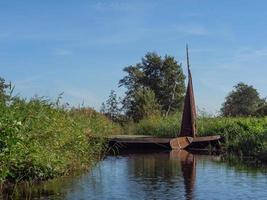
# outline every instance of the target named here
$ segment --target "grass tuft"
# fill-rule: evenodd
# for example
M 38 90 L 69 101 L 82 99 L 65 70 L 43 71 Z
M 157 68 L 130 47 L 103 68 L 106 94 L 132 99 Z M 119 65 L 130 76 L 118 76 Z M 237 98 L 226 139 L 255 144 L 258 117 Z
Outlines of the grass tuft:
M 70 173 L 75 170 L 84 169 L 93 164 L 101 155 L 105 146 L 104 137 L 105 135 L 117 133 L 120 130 L 118 126 L 114 124 L 104 116 L 90 108 L 69 109 L 63 106 L 58 105 L 58 102 L 53 102 L 49 100 L 41 98 L 34 98 L 28 101 L 19 98 L 15 98 L 7 103 L 0 102 L 0 182 L 8 181 L 17 182 L 23 180 L 43 180 Z M 92 140 L 90 135 L 98 136 L 100 140 Z

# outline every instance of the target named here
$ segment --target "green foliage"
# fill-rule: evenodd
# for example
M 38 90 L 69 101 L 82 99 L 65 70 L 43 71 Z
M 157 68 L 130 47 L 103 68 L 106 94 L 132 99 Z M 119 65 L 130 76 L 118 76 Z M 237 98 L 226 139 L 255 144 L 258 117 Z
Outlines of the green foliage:
M 228 151 L 238 153 L 242 155 L 252 155 L 254 156 L 259 153 L 267 149 L 267 118 L 255 118 L 251 117 L 243 118 L 232 118 L 219 117 L 215 118 L 203 118 L 199 120 L 198 125 L 198 134 L 202 136 L 209 135 L 222 135 L 225 139 L 225 146 Z
M 255 111 L 253 115 L 258 116 L 262 116 L 260 117 L 267 116 L 267 103 L 265 103 L 265 104 L 261 106 Z
M 108 118 L 115 122 L 119 121 L 120 112 L 119 103 L 119 99 L 118 101 L 117 96 L 114 90 L 111 90 L 109 97 L 106 102 L 107 103 L 102 103 L 101 112 L 101 113 L 105 114 Z
M 8 100 L 9 96 L 7 93 L 7 90 L 11 88 L 11 84 L 6 84 L 4 79 L 0 77 L 0 104 L 2 104 L 6 102 Z
M 143 89 L 139 89 L 135 92 L 134 97 L 136 101 L 136 111 L 137 111 L 134 115 L 135 118 L 139 118 L 148 117 L 152 115 L 160 114 L 160 112 L 161 108 L 156 99 L 155 94 L 151 89 L 147 88 L 141 88 Z M 141 116 L 136 116 L 139 115 Z
M 84 133 L 86 134 L 87 138 L 90 138 L 100 136 L 105 136 L 113 134 L 117 134 L 121 132 L 121 127 L 118 125 L 110 121 L 107 117 L 103 115 L 91 108 L 86 108 L 82 107 L 84 108 L 73 108 L 68 112 L 71 117 L 72 118 L 79 124 L 80 124 L 82 128 Z
M 147 53 L 143 59 L 142 57 L 142 62 L 135 65 L 129 66 L 123 69 L 127 74 L 124 78 L 119 81 L 119 85 L 126 88 L 126 95 L 122 103 L 127 115 L 135 121 L 139 121 L 144 117 L 139 108 L 143 106 L 137 101 L 139 96 L 138 94 L 136 97 L 136 92 L 148 89 L 154 92 L 155 97 L 157 102 L 160 106 L 162 113 L 166 113 L 168 110 L 172 112 L 182 109 L 182 103 L 184 95 L 185 89 L 184 81 L 185 77 L 182 71 L 181 65 L 177 63 L 173 57 L 167 55 L 163 58 L 155 53 Z
M 4 104 L 0 104 L 0 182 L 7 180 L 13 181 L 28 180 L 41 180 L 51 178 L 55 176 L 67 174 L 74 170 L 86 168 L 101 156 L 104 146 L 103 135 L 111 134 L 120 131 L 119 127 L 110 122 L 106 117 L 92 109 L 87 108 L 73 109 L 70 110 L 64 107 L 59 105 L 58 101 L 54 102 L 41 98 L 34 98 L 29 101 L 22 99 L 9 97 L 10 100 Z M 98 140 L 94 140 L 92 136 L 98 136 Z
M 141 120 L 139 123 L 135 124 L 136 129 L 135 130 L 135 134 L 146 135 L 153 135 L 159 137 L 174 137 L 178 135 L 179 133 L 180 127 L 181 115 L 180 113 L 176 113 L 167 117 L 163 117 L 159 115 L 153 115 L 147 118 Z
M 245 118 L 215 117 L 199 117 L 197 123 L 198 130 L 197 135 L 200 136 L 216 135 L 220 135 L 224 137 L 225 143 L 225 147 L 229 152 L 233 152 L 242 155 L 248 155 L 255 156 L 259 154 L 264 155 L 263 152 L 267 152 L 267 117 L 263 118 L 254 118 L 250 117 Z M 181 113 L 176 113 L 165 118 L 160 116 L 152 116 L 148 118 L 142 120 L 134 126 L 136 128 L 132 132 L 132 134 L 152 135 L 160 137 L 174 137 L 179 134 L 181 119 Z M 266 153 L 265 156 L 266 159 Z
M 223 116 L 249 116 L 253 115 L 258 108 L 264 104 L 265 100 L 261 99 L 260 98 L 258 93 L 256 89 L 255 89 L 251 86 L 245 84 L 241 82 L 234 86 L 234 90 L 230 92 L 222 106 L 221 111 Z

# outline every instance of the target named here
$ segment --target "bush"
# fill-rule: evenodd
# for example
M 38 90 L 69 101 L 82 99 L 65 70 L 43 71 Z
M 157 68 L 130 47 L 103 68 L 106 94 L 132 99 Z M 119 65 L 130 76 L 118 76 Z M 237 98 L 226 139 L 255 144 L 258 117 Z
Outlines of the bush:
M 225 139 L 225 144 L 227 149 L 232 152 L 236 152 L 240 154 L 249 155 L 255 155 L 258 153 L 267 149 L 267 118 L 255 118 L 251 117 L 241 118 L 230 118 L 219 117 L 215 118 L 201 118 L 198 122 L 198 134 L 202 136 L 209 135 L 222 135 Z
M 199 117 L 197 123 L 197 136 L 217 135 L 221 135 L 225 140 L 225 146 L 228 151 L 238 153 L 239 155 L 243 155 L 254 156 L 263 152 L 267 150 L 267 117 L 263 118 L 243 117 L 244 118 L 224 117 Z M 176 113 L 166 118 L 159 116 L 152 116 L 146 119 L 141 120 L 140 122 L 135 125 L 135 130 L 134 134 L 151 135 L 162 137 L 175 137 L 179 135 L 181 119 L 181 113 Z
M 104 141 L 103 136 L 109 134 L 119 131 L 119 128 L 112 123 L 107 118 L 93 110 L 84 108 L 78 109 L 68 109 L 63 106 L 59 106 L 57 102 L 53 102 L 40 98 L 35 98 L 28 101 L 18 98 L 0 104 L 0 181 L 9 180 L 13 181 L 28 180 L 41 180 L 51 178 L 55 176 L 67 174 L 74 170 L 86 168 L 92 164 L 99 157 L 104 146 Z M 92 140 L 88 135 L 98 136 L 102 140 Z
M 139 123 L 135 124 L 136 128 L 135 130 L 135 134 L 146 135 L 152 135 L 160 137 L 174 137 L 178 135 L 179 134 L 180 126 L 180 113 L 176 113 L 176 114 L 170 116 L 165 118 L 166 117 L 162 117 L 159 115 L 154 115 L 140 121 Z

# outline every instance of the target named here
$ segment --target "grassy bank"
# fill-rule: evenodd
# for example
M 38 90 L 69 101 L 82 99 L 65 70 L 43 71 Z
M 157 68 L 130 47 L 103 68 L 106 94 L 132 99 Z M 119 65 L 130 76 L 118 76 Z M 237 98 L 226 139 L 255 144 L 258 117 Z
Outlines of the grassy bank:
M 56 102 L 40 98 L 35 98 L 29 101 L 19 98 L 8 97 L 7 99 L 0 101 L 0 181 L 42 180 L 68 174 L 76 170 L 84 169 L 92 165 L 95 161 L 101 157 L 105 143 L 104 136 L 110 134 L 117 134 L 121 131 L 119 127 L 106 118 L 106 117 L 90 108 L 81 108 L 73 109 L 67 108 Z M 240 155 L 256 156 L 262 160 L 267 160 L 267 118 L 242 118 L 202 117 L 198 119 L 198 135 L 202 136 L 207 135 L 222 135 L 225 139 L 225 148 L 230 152 L 234 152 Z M 134 134 L 155 135 L 161 137 L 172 137 L 176 136 L 180 128 L 181 114 L 177 113 L 166 118 L 159 116 L 152 116 L 137 123 L 130 124 L 126 125 L 124 130 L 126 134 Z M 90 140 L 91 136 L 98 136 L 99 140 Z
M 56 176 L 68 174 L 74 170 L 83 169 L 93 164 L 101 155 L 104 145 L 104 139 L 97 141 L 90 141 L 89 136 L 95 135 L 102 136 L 118 132 L 119 128 L 102 115 L 91 109 L 82 108 L 76 109 L 68 109 L 57 102 L 53 102 L 40 98 L 35 98 L 29 101 L 24 100 L 20 98 L 9 98 L 10 99 L 0 101 L 0 182 L 8 181 L 33 180 L 41 180 L 55 177 Z
M 267 117 L 263 118 L 255 118 L 251 117 L 245 118 L 235 118 L 213 117 L 200 117 L 198 120 L 198 136 L 215 135 L 222 135 L 225 139 L 225 148 L 230 152 L 234 152 L 240 155 L 253 156 L 257 156 L 263 160 L 267 160 Z M 131 134 L 138 134 L 153 135 L 161 137 L 172 137 L 176 136 L 180 129 L 181 113 L 177 113 L 166 118 L 158 116 L 151 116 L 150 118 L 144 119 L 127 130 L 131 130 Z

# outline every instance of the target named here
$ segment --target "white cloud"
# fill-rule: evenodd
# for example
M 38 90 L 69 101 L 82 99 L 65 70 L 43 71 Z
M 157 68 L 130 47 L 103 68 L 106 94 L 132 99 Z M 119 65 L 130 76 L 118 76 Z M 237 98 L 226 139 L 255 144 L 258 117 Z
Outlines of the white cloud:
M 245 48 L 243 48 L 238 51 L 236 56 L 235 57 L 236 60 L 239 61 L 245 61 L 257 59 L 261 57 L 267 57 L 267 48 L 257 49 Z
M 217 65 L 215 70 L 229 70 L 229 72 L 244 72 L 248 70 L 253 71 L 257 71 L 263 68 L 265 68 L 265 64 L 267 61 L 267 46 L 266 48 L 256 49 L 244 47 L 238 49 L 233 52 L 231 57 L 226 58 L 225 61 L 220 61 Z M 213 71 L 212 68 L 211 71 Z
M 126 26 L 127 28 L 121 30 L 115 33 L 114 33 L 96 38 L 87 42 L 88 45 L 111 45 L 122 44 L 139 41 L 139 40 L 146 39 L 152 35 L 156 37 L 167 37 L 165 36 L 171 37 L 179 35 L 179 33 L 186 35 L 204 36 L 209 35 L 209 31 L 203 26 L 199 25 L 182 25 L 180 26 L 155 27 L 133 26 Z

